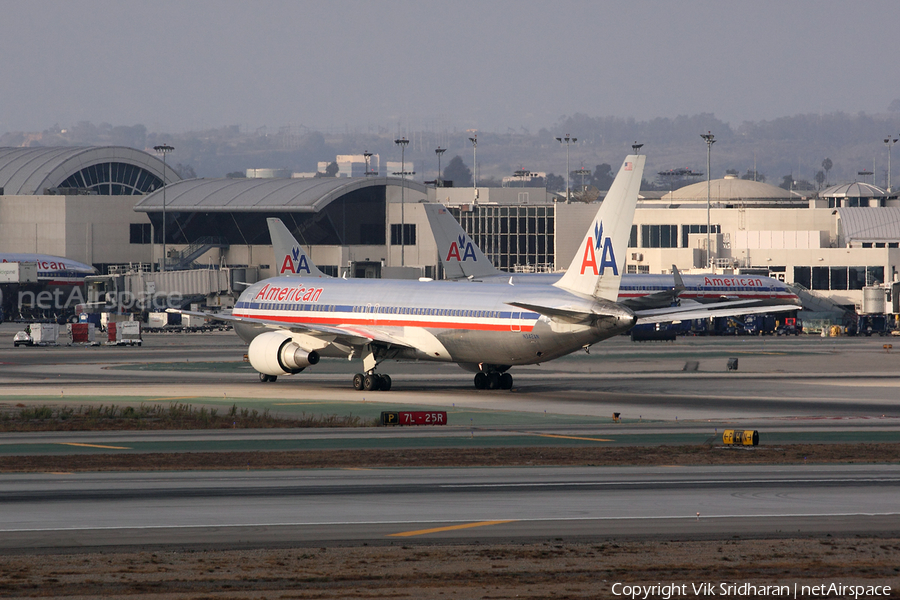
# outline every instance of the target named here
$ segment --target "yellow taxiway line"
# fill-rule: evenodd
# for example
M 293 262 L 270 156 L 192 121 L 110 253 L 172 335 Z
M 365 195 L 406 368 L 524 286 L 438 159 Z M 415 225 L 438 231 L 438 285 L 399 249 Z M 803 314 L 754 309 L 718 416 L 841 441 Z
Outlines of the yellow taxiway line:
M 533 433 L 531 434 L 539 437 L 543 437 L 565 439 L 580 440 L 587 441 L 608 442 L 612 442 L 615 440 L 608 439 L 584 437 L 572 436 L 561 435 L 547 434 Z
M 61 445 L 66 445 L 82 447 L 87 447 L 107 449 L 120 449 L 122 450 L 133 449 L 129 447 L 125 447 L 102 445 L 82 443 L 61 443 Z
M 386 537 L 408 537 L 442 532 L 465 529 L 477 527 L 502 524 L 514 522 L 516 520 L 500 520 L 498 521 L 486 521 L 470 523 L 427 529 L 390 534 Z

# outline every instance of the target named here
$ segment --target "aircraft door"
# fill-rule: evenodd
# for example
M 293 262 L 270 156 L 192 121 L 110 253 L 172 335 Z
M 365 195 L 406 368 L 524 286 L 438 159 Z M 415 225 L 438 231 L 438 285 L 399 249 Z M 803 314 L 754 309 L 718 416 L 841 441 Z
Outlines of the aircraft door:
M 510 329 L 514 332 L 521 332 L 521 321 L 520 321 L 522 313 L 520 312 L 512 312 L 511 315 Z

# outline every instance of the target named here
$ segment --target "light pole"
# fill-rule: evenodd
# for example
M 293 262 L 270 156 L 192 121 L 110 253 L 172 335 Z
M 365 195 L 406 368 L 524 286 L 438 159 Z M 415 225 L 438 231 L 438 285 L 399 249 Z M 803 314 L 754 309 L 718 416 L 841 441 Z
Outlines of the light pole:
M 891 191 L 891 153 L 892 147 L 898 140 L 898 138 L 893 138 L 889 137 L 884 139 L 884 143 L 888 146 L 888 173 L 887 192 L 890 193 Z
M 373 156 L 373 153 L 366 151 L 364 151 L 363 155 L 366 163 L 365 174 L 366 178 L 374 173 L 370 169 L 370 157 Z
M 574 171 L 573 173 L 581 176 L 581 189 L 583 193 L 585 189 L 584 180 L 585 175 L 591 175 L 591 171 L 589 169 L 585 169 L 583 166 L 578 170 Z
M 166 155 L 174 150 L 173 146 L 166 144 L 154 146 L 154 150 L 162 156 L 164 164 L 163 177 L 163 200 L 162 223 L 162 271 L 167 271 L 166 240 L 166 189 L 167 185 L 166 164 Z
M 395 139 L 395 144 L 401 147 L 401 173 L 402 178 L 401 185 L 401 228 L 400 232 L 401 252 L 401 267 L 405 265 L 405 198 L 404 194 L 405 186 L 405 147 L 409 144 L 409 140 L 406 137 Z
M 709 132 L 706 134 L 701 134 L 701 137 L 706 141 L 707 147 L 707 231 L 707 256 L 708 268 L 712 267 L 712 258 L 710 238 L 711 227 L 710 212 L 711 181 L 710 176 L 710 167 L 711 147 L 713 143 L 715 143 L 714 135 Z
M 442 184 L 441 159 L 442 155 L 447 149 L 439 147 L 434 150 L 436 154 L 438 159 L 438 174 L 436 180 L 436 187 L 443 187 Z
M 473 187 L 477 189 L 477 133 L 472 137 L 468 138 L 473 145 Z
M 569 136 L 571 135 L 567 133 L 564 137 L 560 137 L 554 138 L 558 141 L 566 144 L 566 153 L 567 157 L 566 166 L 566 204 L 570 203 L 570 188 L 569 181 L 570 177 L 569 168 L 569 144 L 577 141 L 577 138 Z

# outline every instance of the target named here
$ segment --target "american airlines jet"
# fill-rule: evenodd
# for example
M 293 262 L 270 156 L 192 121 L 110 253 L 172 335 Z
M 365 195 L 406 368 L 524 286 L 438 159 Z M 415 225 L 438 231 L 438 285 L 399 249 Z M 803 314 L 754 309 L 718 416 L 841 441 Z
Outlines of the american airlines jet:
M 475 388 L 510 389 L 514 381 L 508 370 L 513 366 L 548 362 L 629 330 L 638 317 L 634 311 L 616 300 L 645 160 L 645 156 L 628 155 L 566 273 L 553 285 L 462 286 L 457 282 L 320 278 L 279 276 L 253 284 L 241 294 L 231 316 L 171 310 L 230 321 L 241 338 L 249 343 L 248 358 L 262 381 L 275 381 L 278 376 L 300 373 L 326 356 L 362 360 L 362 371 L 352 378 L 356 390 L 390 390 L 392 383 L 390 376 L 375 371 L 387 359 L 453 362 L 475 373 Z
M 673 275 L 652 274 L 623 274 L 617 300 L 633 309 L 665 307 L 676 301 L 685 306 L 689 302 L 707 304 L 737 301 L 745 301 L 746 310 L 741 312 L 731 311 L 730 315 L 773 312 L 762 307 L 789 305 L 791 311 L 800 308 L 800 298 L 782 282 L 769 277 L 754 275 L 720 275 L 714 274 L 682 275 L 673 267 Z M 463 229 L 447 208 L 440 204 L 425 204 L 424 208 L 435 238 L 441 263 L 448 279 L 465 279 L 488 283 L 536 283 L 551 284 L 560 279 L 562 273 L 509 274 L 496 269 Z
M 37 269 L 38 283 L 50 286 L 72 286 L 83 285 L 85 276 L 97 274 L 97 270 L 92 266 L 61 257 L 42 254 L 28 253 L 0 253 L 0 263 L 37 263 Z

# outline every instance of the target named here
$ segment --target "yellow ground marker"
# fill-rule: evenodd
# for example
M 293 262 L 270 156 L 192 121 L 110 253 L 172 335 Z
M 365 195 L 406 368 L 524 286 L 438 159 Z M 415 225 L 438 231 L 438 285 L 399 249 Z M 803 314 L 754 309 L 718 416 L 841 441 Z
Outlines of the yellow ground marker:
M 470 523 L 420 530 L 403 532 L 390 534 L 386 537 L 408 537 L 448 531 L 458 530 L 484 526 L 496 525 L 514 522 L 516 520 L 501 520 L 497 521 L 487 521 Z
M 160 401 L 183 400 L 200 398 L 200 396 L 188 396 L 186 397 L 167 397 L 153 398 L 145 399 L 144 402 L 156 402 Z
M 82 443 L 61 443 L 61 445 L 66 445 L 82 447 L 87 447 L 107 449 L 122 449 L 120 450 L 133 449 L 129 447 L 125 447 L 102 445 Z

